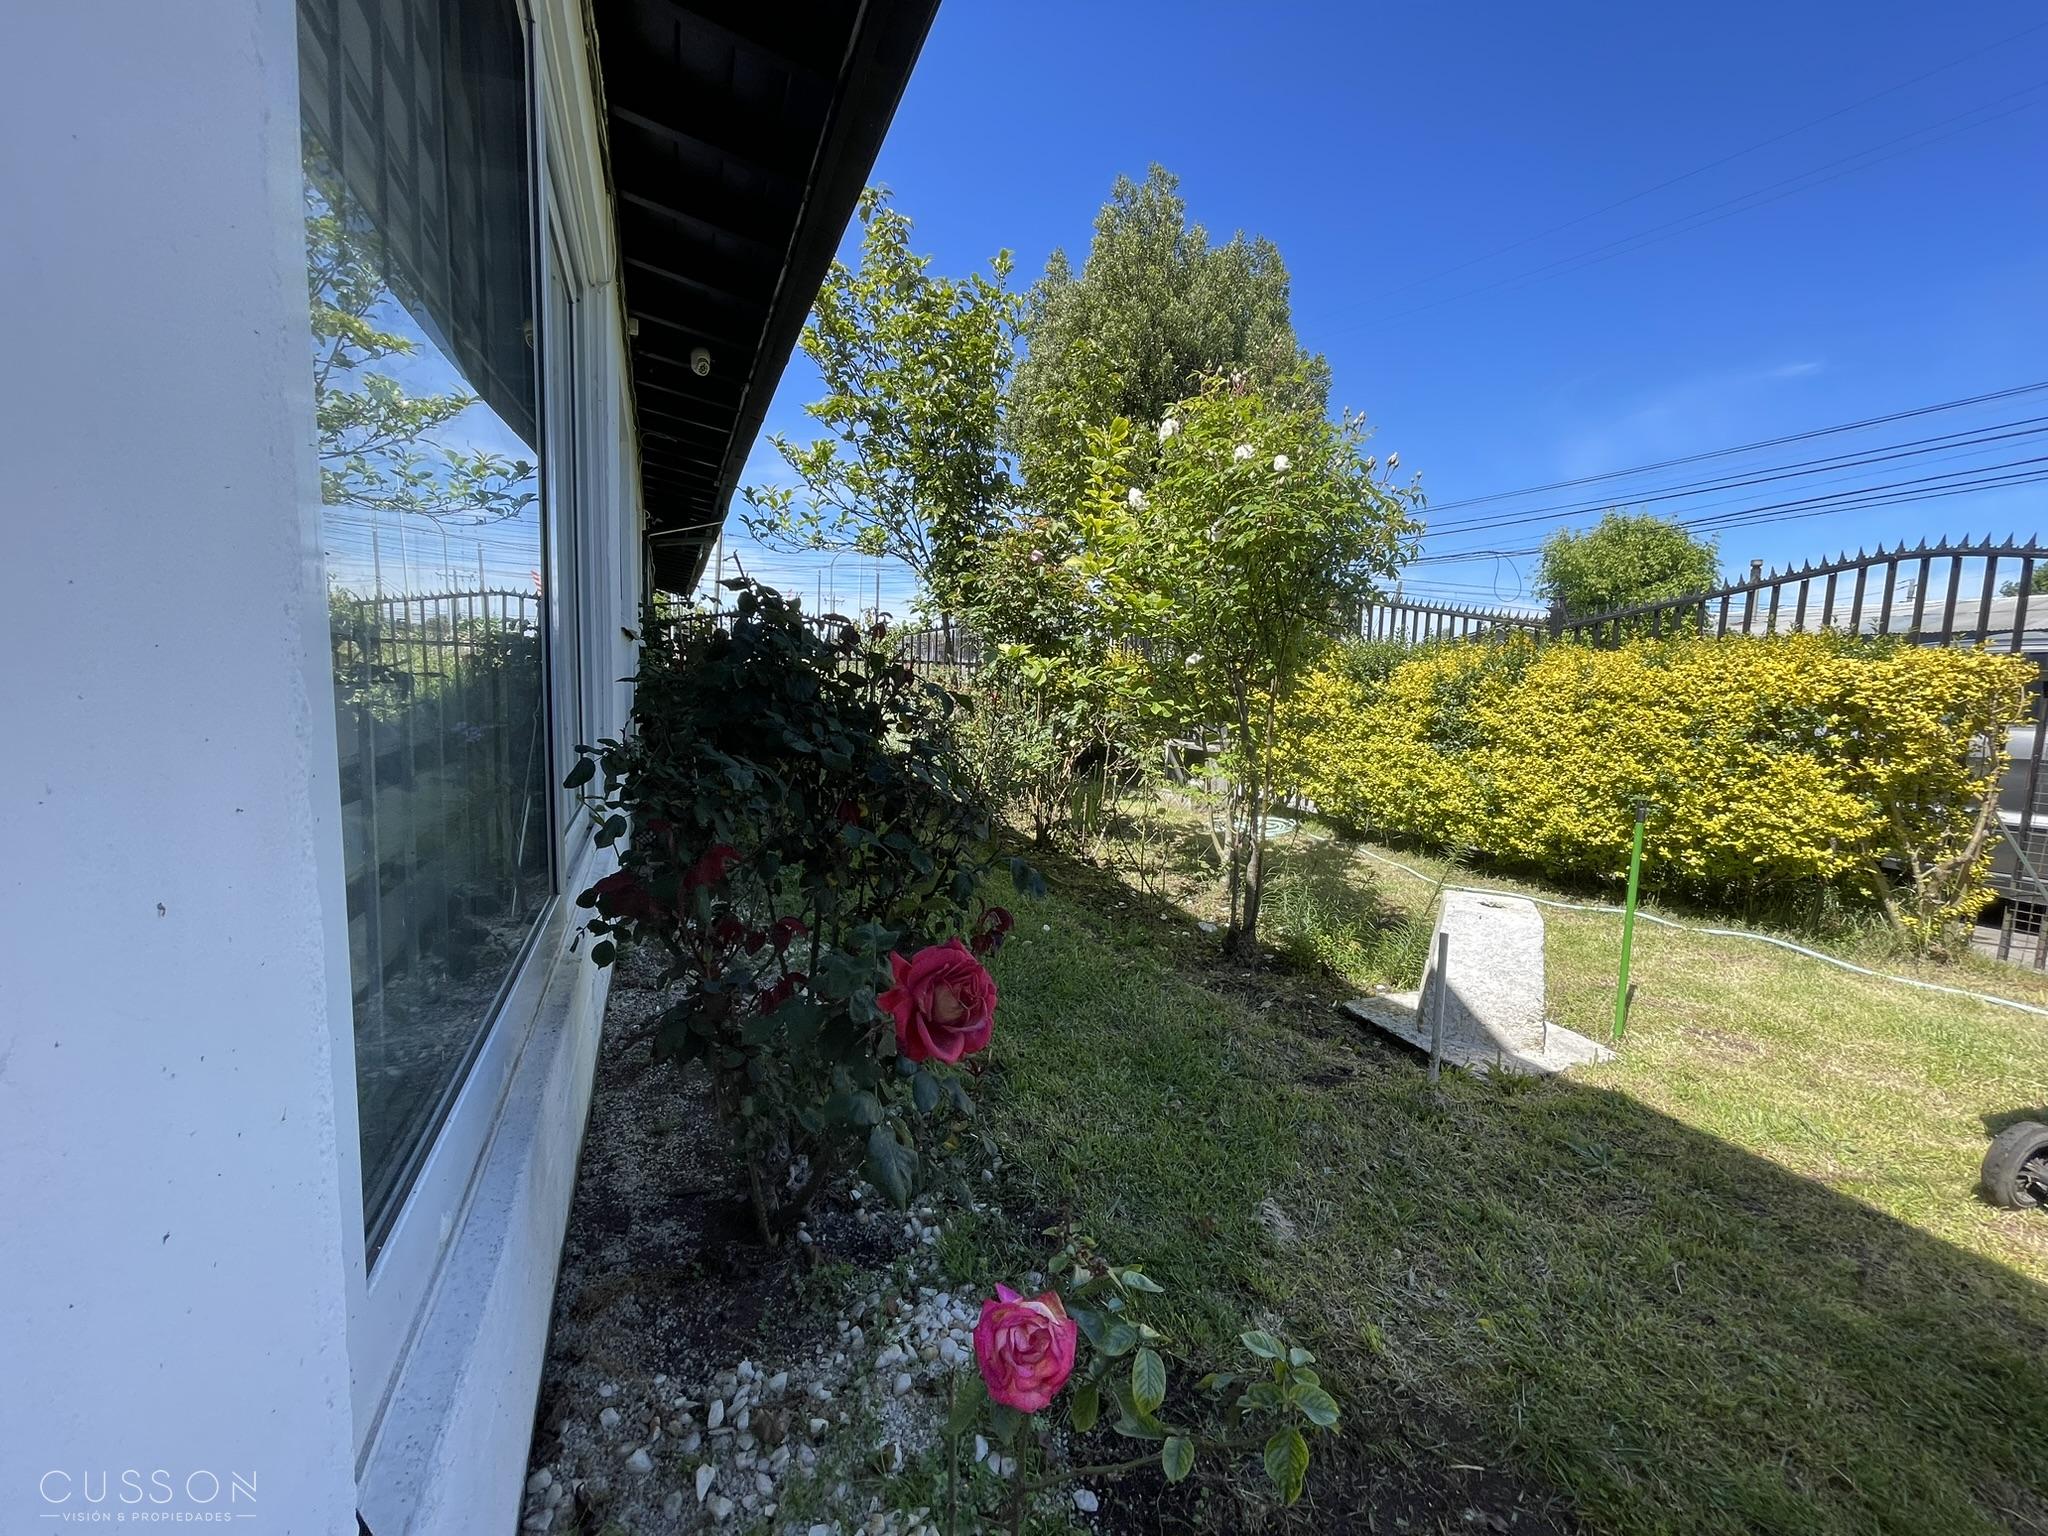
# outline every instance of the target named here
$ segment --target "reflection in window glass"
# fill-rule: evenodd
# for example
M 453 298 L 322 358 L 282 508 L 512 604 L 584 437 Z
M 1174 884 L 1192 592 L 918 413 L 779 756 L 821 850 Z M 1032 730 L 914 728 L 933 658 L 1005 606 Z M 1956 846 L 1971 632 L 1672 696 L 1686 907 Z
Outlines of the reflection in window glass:
M 510 0 L 301 0 L 300 15 L 306 217 L 318 429 L 345 852 L 365 1212 L 374 1241 L 381 1233 L 479 1044 L 551 889 L 541 521 L 539 506 L 523 38 Z

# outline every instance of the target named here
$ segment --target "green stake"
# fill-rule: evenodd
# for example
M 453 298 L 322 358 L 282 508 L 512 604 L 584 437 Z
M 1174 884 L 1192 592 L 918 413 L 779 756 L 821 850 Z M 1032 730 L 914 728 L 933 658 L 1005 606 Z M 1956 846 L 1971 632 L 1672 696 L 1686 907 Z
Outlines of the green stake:
M 1629 974 L 1634 922 L 1637 905 L 1640 870 L 1649 805 L 1640 799 L 1636 802 L 1632 849 L 1622 930 L 1621 949 L 1614 1022 L 1611 1040 L 1618 1043 L 1625 1030 L 1630 991 Z

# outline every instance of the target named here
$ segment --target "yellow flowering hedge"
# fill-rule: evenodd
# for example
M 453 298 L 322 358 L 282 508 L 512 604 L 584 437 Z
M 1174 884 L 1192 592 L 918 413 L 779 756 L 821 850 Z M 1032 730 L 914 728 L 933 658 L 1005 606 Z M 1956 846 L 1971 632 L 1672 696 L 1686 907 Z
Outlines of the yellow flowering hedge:
M 1610 650 L 1518 638 L 1425 646 L 1394 665 L 1361 666 L 1341 647 L 1300 689 L 1287 710 L 1285 768 L 1290 785 L 1337 818 L 1573 878 L 1618 878 L 1625 869 L 1635 800 L 1657 807 L 1645 856 L 1645 881 L 1697 893 L 1742 896 L 1827 881 L 1883 901 L 1896 920 L 1918 927 L 1977 911 L 1995 825 L 1985 793 L 2003 758 L 1982 748 L 2022 715 L 2031 662 L 1986 651 L 1794 636 L 1641 640 Z

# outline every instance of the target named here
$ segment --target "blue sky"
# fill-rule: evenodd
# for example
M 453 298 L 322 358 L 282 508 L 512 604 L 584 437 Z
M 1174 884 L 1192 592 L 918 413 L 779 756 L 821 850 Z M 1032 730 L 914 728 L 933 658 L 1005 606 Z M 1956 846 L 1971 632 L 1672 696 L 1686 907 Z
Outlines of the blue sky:
M 1093 5 L 945 0 L 876 167 L 941 271 L 960 272 L 1009 247 L 1028 282 L 1057 244 L 1079 259 L 1113 178 L 1156 161 L 1178 174 L 1193 214 L 1219 239 L 1240 228 L 1275 239 L 1291 268 L 1297 330 L 1333 364 L 1333 404 L 1363 409 L 1436 505 L 1835 424 L 2048 378 L 2048 12 L 2007 0 L 1965 8 L 1881 3 L 1672 6 Z M 1725 567 L 1817 557 L 1878 539 L 2048 529 L 2048 484 L 1726 531 Z M 1706 466 L 1736 471 L 2048 414 L 2047 393 Z M 1523 591 L 1533 559 L 1418 565 L 1410 583 L 1477 601 Z M 1823 489 L 2048 455 L 2048 437 L 2028 436 L 1951 457 L 1849 471 Z M 769 426 L 807 440 L 816 375 L 798 356 L 769 411 Z M 1430 552 L 1528 546 L 1557 524 L 1435 536 Z M 749 565 L 812 593 L 819 557 L 770 557 L 729 536 Z M 856 566 L 871 601 L 872 567 L 846 556 L 828 582 L 847 602 Z M 749 464 L 749 483 L 775 479 L 780 465 L 763 443 Z M 1653 491 L 1705 470 L 1623 481 L 1617 490 Z M 1553 496 L 1491 504 L 1463 515 L 1554 506 Z M 885 572 L 884 603 L 901 607 L 905 583 Z

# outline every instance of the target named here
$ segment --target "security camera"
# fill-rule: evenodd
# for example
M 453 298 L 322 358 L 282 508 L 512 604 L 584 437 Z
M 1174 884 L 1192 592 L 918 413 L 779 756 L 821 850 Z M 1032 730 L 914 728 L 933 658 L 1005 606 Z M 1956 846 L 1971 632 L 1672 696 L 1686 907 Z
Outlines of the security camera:
M 711 373 L 712 359 L 709 350 L 702 346 L 693 347 L 689 355 L 689 362 L 692 372 L 699 377 L 706 377 Z

